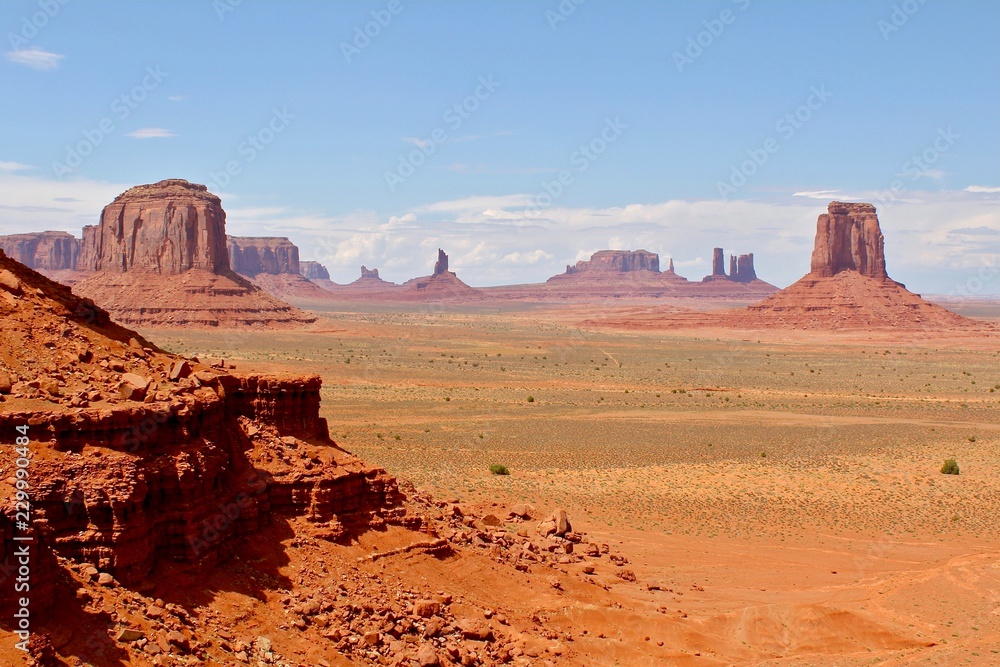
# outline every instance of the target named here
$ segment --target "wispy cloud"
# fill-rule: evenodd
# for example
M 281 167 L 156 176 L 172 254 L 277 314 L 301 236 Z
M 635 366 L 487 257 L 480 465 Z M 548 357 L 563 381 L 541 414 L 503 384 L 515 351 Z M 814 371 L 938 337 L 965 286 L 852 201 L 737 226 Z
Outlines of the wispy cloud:
M 10 172 L 23 171 L 33 169 L 33 166 L 11 161 L 0 161 L 0 172 Z
M 172 132 L 163 128 L 157 128 L 141 128 L 130 133 L 127 136 L 138 139 L 159 138 L 167 138 L 177 136 Z
M 170 101 L 172 101 L 177 102 L 186 99 L 186 97 L 182 95 L 171 95 L 166 98 Z
M 417 137 L 404 137 L 400 139 L 404 142 L 411 144 L 420 148 L 425 148 L 431 146 L 431 142 Z
M 7 59 L 15 63 L 23 65 L 36 70 L 49 70 L 56 69 L 64 57 L 63 55 L 36 48 L 11 51 L 6 53 Z
M 964 189 L 965 192 L 976 193 L 1000 193 L 1000 187 L 993 187 L 985 186 L 971 185 Z

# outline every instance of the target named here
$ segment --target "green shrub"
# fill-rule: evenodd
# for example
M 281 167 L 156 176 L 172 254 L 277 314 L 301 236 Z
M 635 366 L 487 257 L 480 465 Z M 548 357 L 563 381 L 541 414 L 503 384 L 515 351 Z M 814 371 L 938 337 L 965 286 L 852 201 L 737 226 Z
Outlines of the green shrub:
M 509 475 L 510 473 L 509 469 L 505 466 L 500 464 L 492 464 L 489 469 L 492 474 L 497 475 Z
M 527 398 L 527 402 L 532 403 L 535 401 L 534 397 L 529 395 Z
M 949 474 L 956 475 L 960 474 L 959 467 L 955 459 L 946 459 L 941 469 L 941 473 L 945 474 Z

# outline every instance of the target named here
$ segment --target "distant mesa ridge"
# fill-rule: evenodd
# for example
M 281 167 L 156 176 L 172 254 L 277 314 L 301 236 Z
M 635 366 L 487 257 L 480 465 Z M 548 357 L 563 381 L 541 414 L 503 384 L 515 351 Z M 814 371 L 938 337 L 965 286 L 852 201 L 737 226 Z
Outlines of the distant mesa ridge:
M 888 280 L 884 254 L 884 241 L 874 205 L 866 203 L 846 203 L 836 201 L 829 203 L 828 212 L 819 216 L 814 248 L 811 261 L 811 274 L 822 277 L 828 277 L 847 270 L 855 271 L 861 275 L 882 280 Z
M 617 250 L 602 250 L 593 254 L 589 260 L 582 260 L 573 265 L 567 265 L 565 275 L 570 275 L 587 272 L 621 272 L 644 271 L 660 272 L 658 254 L 642 250 L 631 251 Z
M 285 274 L 302 274 L 299 258 L 299 248 L 286 237 L 244 237 L 228 236 L 227 246 L 230 265 L 233 270 L 240 274 L 251 278 L 263 273 L 272 275 Z
M 304 260 L 299 262 L 299 267 L 301 275 L 305 278 L 311 280 L 330 280 L 330 274 L 326 267 L 321 263 L 314 261 L 306 261 Z
M 69 271 L 76 270 L 81 245 L 77 238 L 64 231 L 45 231 L 39 232 L 0 236 L 0 248 L 11 258 L 29 268 L 40 271 Z

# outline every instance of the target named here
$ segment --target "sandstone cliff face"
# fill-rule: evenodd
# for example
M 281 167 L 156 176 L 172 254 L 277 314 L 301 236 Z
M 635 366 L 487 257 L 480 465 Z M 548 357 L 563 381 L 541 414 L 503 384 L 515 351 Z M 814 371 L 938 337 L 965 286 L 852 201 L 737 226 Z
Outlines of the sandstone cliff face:
M 84 270 L 115 272 L 139 271 L 170 275 L 178 274 L 191 269 L 201 269 L 220 274 L 230 267 L 226 250 L 225 215 L 218 197 L 208 192 L 206 186 L 193 184 L 181 179 L 172 179 L 134 187 L 120 195 L 103 210 L 99 227 L 84 227 L 84 242 L 79 263 Z
M 855 271 L 864 276 L 884 280 L 888 279 L 885 266 L 883 237 L 874 206 L 866 203 L 844 203 L 835 201 L 829 204 L 827 213 L 819 216 L 811 265 L 811 273 L 819 277 L 829 277 L 846 270 Z
M 361 278 L 371 278 L 381 280 L 379 275 L 379 271 L 377 268 L 373 269 L 366 269 L 368 268 L 362 264 L 361 269 Z
M 300 274 L 299 249 L 286 237 L 239 237 L 229 236 L 227 246 L 230 266 L 232 270 L 247 277 L 254 277 L 262 273 L 273 275 L 285 273 Z
M 42 271 L 76 270 L 80 248 L 80 241 L 69 233 L 58 231 L 45 231 L 45 232 L 0 236 L 0 247 L 8 256 L 30 268 Z
M 315 261 L 299 261 L 299 271 L 302 276 L 310 280 L 330 280 L 330 275 L 326 267 L 320 263 Z
M 567 265 L 566 275 L 588 272 L 611 272 L 620 273 L 638 271 L 646 271 L 659 272 L 659 257 L 656 253 L 652 253 L 644 250 L 631 251 L 603 250 L 593 254 L 590 260 L 580 261 L 574 266 Z
M 34 453 L 31 467 L 34 550 L 32 612 L 42 613 L 60 576 L 52 554 L 93 565 L 126 584 L 145 579 L 159 559 L 191 563 L 212 563 L 232 552 L 237 537 L 254 533 L 278 514 L 305 516 L 334 538 L 356 527 L 393 519 L 398 498 L 394 479 L 337 448 L 329 439 L 326 422 L 319 415 L 320 377 L 238 376 L 162 352 L 136 334 L 109 321 L 107 312 L 0 254 L 0 274 L 7 277 L 0 292 L 0 315 L 6 326 L 0 341 L 0 371 L 11 384 L 0 395 L 0 469 L 13 470 L 15 426 L 28 424 Z M 0 569 L 13 558 L 14 505 L 0 501 Z M 13 499 L 12 479 L 0 479 L 0 498 Z M 0 587 L 0 604 L 9 600 L 13 587 Z M 123 391 L 139 382 L 142 392 Z M 16 299 L 1 298 L 12 290 L 19 292 Z

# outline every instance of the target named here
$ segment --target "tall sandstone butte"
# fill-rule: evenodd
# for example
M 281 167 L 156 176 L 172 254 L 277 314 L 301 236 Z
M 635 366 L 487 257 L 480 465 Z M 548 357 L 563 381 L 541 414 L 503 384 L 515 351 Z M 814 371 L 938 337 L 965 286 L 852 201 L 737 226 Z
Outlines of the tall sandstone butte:
M 99 225 L 84 227 L 80 266 L 83 270 L 121 273 L 135 271 L 172 275 L 192 269 L 202 269 L 219 275 L 230 268 L 226 247 L 225 214 L 218 197 L 208 192 L 207 187 L 179 179 L 168 179 L 155 184 L 132 187 L 103 209 Z
M 266 292 L 230 269 L 225 226 L 226 215 L 218 197 L 208 192 L 207 187 L 171 178 L 154 184 L 134 187 L 121 194 L 103 210 L 99 226 L 85 226 L 83 246 L 78 266 L 92 273 L 73 288 L 110 312 L 118 322 L 131 326 L 196 326 L 215 327 L 298 326 L 316 320 Z
M 888 281 L 884 255 L 884 241 L 874 205 L 866 203 L 846 203 L 834 201 L 829 204 L 827 213 L 819 215 L 810 272 L 819 277 L 829 277 L 846 270 L 851 270 L 865 276 Z
M 888 277 L 885 267 L 884 242 L 874 205 L 864 203 L 835 202 L 829 203 L 828 212 L 819 216 L 810 272 L 794 284 L 726 319 L 729 325 L 741 328 L 777 327 L 811 329 L 986 329 L 985 324 L 958 315 L 923 299 Z

